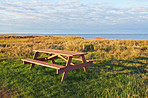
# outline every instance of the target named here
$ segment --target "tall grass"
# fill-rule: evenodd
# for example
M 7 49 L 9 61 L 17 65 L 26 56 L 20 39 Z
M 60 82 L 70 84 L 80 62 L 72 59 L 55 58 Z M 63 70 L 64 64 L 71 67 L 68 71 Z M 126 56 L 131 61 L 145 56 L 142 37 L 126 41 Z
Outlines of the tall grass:
M 108 39 L 85 39 L 78 37 L 64 37 L 56 36 L 58 37 L 48 36 L 43 36 L 21 35 L 0 35 L 0 97 L 14 96 L 23 97 L 84 97 L 130 97 L 148 97 L 147 73 L 148 67 L 147 68 L 148 62 L 148 40 L 130 40 Z M 55 74 L 55 70 L 48 68 L 40 66 L 36 66 L 32 71 L 28 70 L 29 64 L 24 66 L 20 60 L 22 58 L 28 58 L 26 57 L 32 58 L 34 49 L 58 49 L 63 50 L 76 51 L 87 52 L 86 58 L 92 59 L 96 60 L 92 66 L 89 66 L 89 73 L 84 73 L 82 69 L 73 70 L 68 73 L 68 77 L 65 82 L 60 82 L 62 74 L 58 75 Z M 64 65 L 65 63 L 58 59 L 56 62 Z M 44 56 L 47 54 L 42 54 L 39 56 Z

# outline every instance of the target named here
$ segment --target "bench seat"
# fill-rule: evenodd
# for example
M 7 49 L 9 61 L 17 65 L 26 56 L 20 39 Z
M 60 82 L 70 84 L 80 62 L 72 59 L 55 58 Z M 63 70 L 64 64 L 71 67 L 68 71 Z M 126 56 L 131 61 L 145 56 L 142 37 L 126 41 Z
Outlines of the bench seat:
M 54 64 L 49 63 L 37 60 L 28 58 L 24 59 L 20 59 L 25 63 L 23 64 L 28 63 L 35 64 L 44 66 L 53 68 L 58 69 L 65 68 L 67 66 L 65 66 Z

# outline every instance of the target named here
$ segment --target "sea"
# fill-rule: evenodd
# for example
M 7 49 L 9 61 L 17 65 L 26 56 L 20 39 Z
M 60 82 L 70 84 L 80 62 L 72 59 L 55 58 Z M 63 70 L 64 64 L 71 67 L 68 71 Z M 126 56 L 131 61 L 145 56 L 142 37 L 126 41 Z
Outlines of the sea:
M 139 39 L 144 40 L 148 40 L 148 34 L 41 34 L 41 35 L 56 36 L 76 36 L 81 37 L 87 39 L 96 39 L 97 37 L 101 38 L 112 39 L 136 39 L 141 40 Z

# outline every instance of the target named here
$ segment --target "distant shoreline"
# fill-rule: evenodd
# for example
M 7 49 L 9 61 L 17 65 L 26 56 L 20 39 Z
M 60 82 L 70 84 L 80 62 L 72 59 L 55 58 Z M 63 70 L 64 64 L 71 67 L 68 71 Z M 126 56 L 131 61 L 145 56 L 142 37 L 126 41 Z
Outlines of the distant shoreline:
M 96 34 L 92 36 L 91 37 L 89 33 L 89 35 L 87 34 L 65 34 L 67 35 L 63 34 L 47 34 L 49 35 L 43 34 L 39 35 L 29 34 L 0 34 L 0 36 L 51 36 L 58 37 L 56 36 L 65 37 L 70 37 L 71 36 L 76 37 L 80 37 L 86 39 L 100 39 L 98 40 L 103 39 L 110 39 L 115 40 L 113 39 L 124 40 L 148 40 L 148 34 L 147 34 L 143 36 L 147 39 L 140 39 L 128 38 L 131 37 L 131 34 L 130 34 L 126 35 L 122 34 L 124 35 L 120 34 Z M 142 38 L 138 36 L 141 36 L 141 34 L 136 35 L 138 34 L 132 34 L 133 35 L 139 38 Z M 118 38 L 119 36 L 121 38 Z M 125 37 L 128 36 L 127 38 Z M 115 38 L 116 36 L 117 38 Z M 104 36 L 106 37 L 103 37 Z M 110 38 L 107 38 L 108 37 Z
M 97 37 L 101 38 L 110 39 L 133 39 L 138 40 L 139 39 L 144 40 L 148 40 L 148 34 L 48 34 L 46 35 L 53 36 L 77 36 L 82 37 L 86 39 L 96 39 Z M 47 34 L 43 34 L 41 35 L 45 35 Z
M 17 32 L 19 33 L 10 33 L 0 32 L 0 35 L 47 35 L 52 34 L 56 35 L 55 34 L 63 35 L 67 35 L 71 34 L 69 35 L 74 34 L 78 34 L 82 35 L 87 34 L 89 35 L 96 34 L 94 35 L 98 34 L 109 35 L 107 34 L 116 35 L 114 34 L 123 35 L 128 35 L 126 34 L 131 35 L 139 35 L 140 34 L 145 35 L 146 34 L 147 36 L 148 33 L 134 33 L 136 34 L 132 33 L 26 33 L 28 32 L 24 33 L 26 32 L 22 33 Z

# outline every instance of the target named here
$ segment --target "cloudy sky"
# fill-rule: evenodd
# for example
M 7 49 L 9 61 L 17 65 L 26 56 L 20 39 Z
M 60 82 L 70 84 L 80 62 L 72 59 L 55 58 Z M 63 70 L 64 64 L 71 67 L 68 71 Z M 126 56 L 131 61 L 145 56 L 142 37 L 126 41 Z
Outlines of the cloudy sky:
M 28 33 L 147 33 L 148 35 L 148 0 L 0 0 L 0 32 L 2 33 L 23 32 Z

